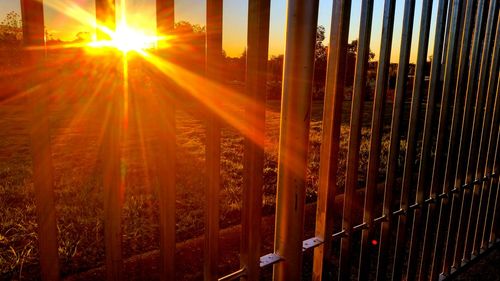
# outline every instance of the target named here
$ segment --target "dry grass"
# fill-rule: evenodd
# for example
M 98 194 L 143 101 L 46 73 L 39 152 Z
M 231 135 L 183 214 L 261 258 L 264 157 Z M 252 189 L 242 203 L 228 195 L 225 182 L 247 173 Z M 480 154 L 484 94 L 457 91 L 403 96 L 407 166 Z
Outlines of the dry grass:
M 50 107 L 50 117 L 59 238 L 59 252 L 64 276 L 102 265 L 104 260 L 102 191 L 100 162 L 100 129 L 102 124 L 101 107 L 92 105 L 87 107 L 87 99 L 69 101 L 56 100 Z M 36 223 L 28 129 L 30 122 L 25 102 L 21 100 L 14 103 L 0 103 L 0 203 L 0 279 L 36 278 L 38 261 Z M 130 124 L 124 148 L 126 176 L 126 190 L 123 214 L 123 244 L 125 257 L 158 248 L 158 206 L 154 160 L 156 135 L 153 126 L 156 116 L 139 106 L 135 108 L 132 101 Z M 176 200 L 177 238 L 183 240 L 198 236 L 203 230 L 205 127 L 202 120 L 183 111 L 178 111 L 176 115 L 177 153 L 177 196 Z M 222 176 L 220 221 L 223 228 L 240 222 L 242 173 L 243 137 L 233 129 L 224 126 L 222 133 L 221 178 Z M 268 214 L 274 211 L 276 186 L 280 107 L 278 102 L 272 101 L 267 106 L 263 198 L 264 212 Z M 307 202 L 315 201 L 318 179 L 321 136 L 322 103 L 316 101 L 313 105 L 310 135 L 310 153 L 307 177 Z M 338 187 L 343 188 L 349 128 L 348 120 L 349 103 L 345 103 L 343 120 L 338 174 Z M 360 157 L 360 181 L 364 181 L 368 156 L 369 128 L 369 116 L 365 116 L 365 125 Z M 383 175 L 389 140 L 385 133 L 383 144 L 381 176 Z M 58 89 L 64 95 L 65 89 Z

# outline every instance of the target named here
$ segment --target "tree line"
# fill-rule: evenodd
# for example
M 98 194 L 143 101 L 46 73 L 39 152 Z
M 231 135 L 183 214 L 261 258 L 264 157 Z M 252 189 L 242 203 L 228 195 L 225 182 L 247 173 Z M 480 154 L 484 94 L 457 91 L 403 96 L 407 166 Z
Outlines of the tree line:
M 169 52 L 168 57 L 171 62 L 181 66 L 201 75 L 205 72 L 205 27 L 185 21 L 176 22 L 173 33 L 169 38 L 169 45 L 173 46 Z M 21 18 L 16 12 L 9 12 L 0 23 L 0 68 L 8 68 L 15 67 L 19 62 L 19 58 L 22 36 Z M 322 25 L 317 28 L 313 85 L 313 99 L 323 99 L 326 75 L 328 47 L 324 45 L 325 35 L 325 29 Z M 239 57 L 229 57 L 225 53 L 221 54 L 220 72 L 222 81 L 235 85 L 243 85 L 245 78 L 246 52 L 245 49 Z M 281 95 L 281 85 L 283 69 L 283 55 L 274 55 L 269 58 L 267 76 L 267 94 L 269 99 L 279 99 Z M 350 99 L 354 79 L 355 65 L 358 41 L 354 40 L 347 45 L 347 59 L 345 71 L 345 98 Z M 377 62 L 373 61 L 375 54 L 370 51 L 367 75 L 366 98 L 371 99 L 375 85 Z M 63 42 L 46 31 L 47 44 L 53 45 L 71 43 L 81 43 L 92 40 L 91 34 L 87 32 L 78 32 L 70 42 Z M 395 87 L 397 64 L 391 64 L 389 72 L 389 92 Z M 410 77 L 414 71 L 414 65 L 410 65 Z

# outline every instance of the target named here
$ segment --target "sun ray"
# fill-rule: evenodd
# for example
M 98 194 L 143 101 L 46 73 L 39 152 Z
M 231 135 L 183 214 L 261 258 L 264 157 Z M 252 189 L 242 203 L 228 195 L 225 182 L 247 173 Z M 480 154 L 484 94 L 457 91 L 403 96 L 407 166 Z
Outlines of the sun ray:
M 260 145 L 264 143 L 261 136 L 253 131 L 254 125 L 257 120 L 254 120 L 255 112 L 247 112 L 244 114 L 249 117 L 247 121 L 240 118 L 242 111 L 244 105 L 254 105 L 247 108 L 265 108 L 265 104 L 255 104 L 255 101 L 221 84 L 202 76 L 196 74 L 180 66 L 163 59 L 150 52 L 143 50 L 137 51 L 144 59 L 150 63 L 189 94 L 200 102 L 227 124 L 238 130 L 243 135 L 255 143 Z
M 68 43 L 52 46 L 46 46 L 41 48 L 58 49 L 89 47 L 94 49 L 105 48 L 113 48 L 125 53 L 158 47 L 157 46 L 159 41 L 162 41 L 162 45 L 168 47 L 169 36 L 163 35 L 149 35 L 141 29 L 130 26 L 127 20 L 126 12 L 127 8 L 123 0 L 120 3 L 120 10 L 121 20 L 116 26 L 116 30 L 112 30 L 96 21 L 94 14 L 90 13 L 74 3 L 68 3 L 67 1 L 55 0 L 47 0 L 43 2 L 49 7 L 69 17 L 86 26 L 104 33 L 110 37 L 110 40 L 97 40 L 95 33 L 91 42 L 86 42 Z

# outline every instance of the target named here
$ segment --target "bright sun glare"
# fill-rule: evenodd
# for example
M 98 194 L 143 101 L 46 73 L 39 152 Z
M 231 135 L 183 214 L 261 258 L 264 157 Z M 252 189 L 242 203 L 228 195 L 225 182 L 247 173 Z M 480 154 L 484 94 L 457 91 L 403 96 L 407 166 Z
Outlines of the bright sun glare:
M 111 40 L 101 41 L 95 41 L 89 44 L 93 47 L 112 47 L 117 49 L 125 53 L 132 51 L 141 51 L 147 49 L 154 48 L 156 44 L 160 39 L 159 37 L 155 36 L 148 35 L 140 30 L 129 27 L 126 22 L 122 22 L 117 26 L 116 31 L 110 33 Z

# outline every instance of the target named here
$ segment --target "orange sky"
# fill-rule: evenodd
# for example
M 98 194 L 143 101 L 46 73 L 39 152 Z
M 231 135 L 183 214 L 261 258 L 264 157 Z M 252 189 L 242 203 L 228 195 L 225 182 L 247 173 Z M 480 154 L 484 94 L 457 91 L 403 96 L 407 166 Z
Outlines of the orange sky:
M 94 32 L 94 28 L 89 23 L 95 16 L 94 0 L 44 0 L 46 25 L 55 38 L 66 40 L 73 40 L 77 32 L 81 31 Z M 224 0 L 224 23 L 223 46 L 228 56 L 239 56 L 243 51 L 246 45 L 247 10 L 248 0 Z M 143 30 L 145 34 L 154 35 L 156 26 L 154 0 L 116 0 L 119 7 L 125 5 L 128 25 Z M 270 40 L 270 56 L 282 54 L 284 49 L 284 33 L 286 17 L 286 0 L 272 0 L 271 13 Z M 192 23 L 205 25 L 205 0 L 176 0 L 176 8 L 175 13 L 176 21 L 186 20 Z M 376 55 L 375 60 L 377 60 L 380 43 L 381 23 L 383 12 L 383 0 L 375 0 L 372 32 L 371 49 Z M 391 57 L 391 62 L 397 62 L 399 51 L 402 16 L 404 1 L 397 1 L 393 45 L 393 51 Z M 328 44 L 328 38 L 332 5 L 331 0 L 320 0 L 320 7 L 318 25 L 326 26 L 327 36 L 324 44 Z M 353 1 L 352 6 L 349 40 L 353 40 L 358 37 L 360 6 L 360 1 Z M 416 0 L 414 35 L 412 43 L 412 50 L 410 59 L 413 63 L 416 58 L 416 47 L 418 42 L 419 26 L 419 21 L 421 10 L 422 0 Z M 19 0 L 0 0 L 0 19 L 9 11 L 13 10 L 20 13 Z M 429 51 L 430 56 L 432 51 L 434 28 L 434 24 L 431 27 L 431 37 Z M 433 23 L 435 22 L 436 10 L 436 5 L 434 5 L 433 14 Z

